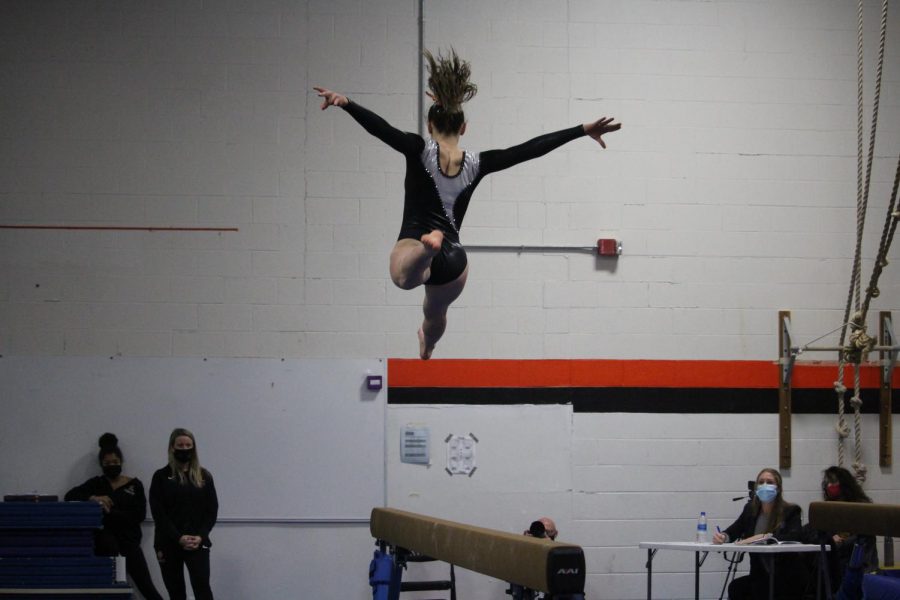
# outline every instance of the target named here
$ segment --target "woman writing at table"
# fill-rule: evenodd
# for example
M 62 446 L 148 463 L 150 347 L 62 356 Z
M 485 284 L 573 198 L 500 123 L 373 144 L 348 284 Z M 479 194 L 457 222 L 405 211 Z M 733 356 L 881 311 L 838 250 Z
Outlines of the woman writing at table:
M 714 533 L 713 543 L 718 544 L 733 542 L 749 543 L 771 537 L 781 541 L 799 541 L 801 530 L 801 507 L 785 501 L 782 495 L 782 476 L 776 469 L 766 468 L 757 475 L 755 492 L 736 521 L 722 532 Z M 768 598 L 769 574 L 762 558 L 754 553 L 750 557 L 750 574 L 736 579 L 728 587 L 729 599 L 734 600 L 752 600 Z M 803 587 L 802 567 L 798 565 L 795 556 L 787 554 L 775 557 L 773 563 L 775 571 L 774 588 L 776 598 L 797 598 Z

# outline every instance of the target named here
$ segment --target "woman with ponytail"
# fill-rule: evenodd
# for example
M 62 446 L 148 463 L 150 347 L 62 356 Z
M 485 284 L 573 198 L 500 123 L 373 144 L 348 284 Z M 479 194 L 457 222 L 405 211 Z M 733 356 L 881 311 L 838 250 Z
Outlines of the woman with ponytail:
M 154 545 L 165 585 L 171 600 L 186 600 L 184 568 L 187 567 L 195 600 L 213 600 L 210 584 L 210 533 L 216 522 L 218 511 L 217 496 L 211 473 L 200 466 L 194 433 L 182 428 L 176 428 L 170 435 L 168 447 L 168 464 L 154 473 L 150 489 L 150 504 L 155 526 Z
M 98 461 L 103 473 L 70 490 L 65 496 L 65 501 L 90 501 L 99 503 L 103 511 L 103 528 L 95 535 L 95 554 L 102 556 L 124 555 L 126 562 L 126 570 L 134 585 L 147 600 L 162 600 L 152 581 L 141 545 L 142 534 L 141 525 L 146 516 L 146 498 L 141 480 L 123 474 L 123 454 L 118 445 L 117 437 L 111 433 L 104 433 L 99 440 Z
M 476 94 L 477 86 L 470 81 L 471 67 L 451 49 L 448 56 L 425 54 L 429 73 L 428 96 L 434 101 L 428 112 L 427 127 L 430 139 L 396 129 L 379 116 L 340 94 L 321 87 L 314 88 L 323 99 L 322 110 L 335 106 L 342 108 L 370 133 L 404 155 L 406 160 L 405 195 L 402 227 L 390 257 L 390 278 L 400 289 L 411 289 L 425 284 L 424 319 L 418 333 L 420 358 L 428 359 L 446 327 L 446 313 L 450 305 L 463 291 L 468 273 L 466 252 L 460 243 L 459 232 L 472 194 L 484 176 L 541 156 L 572 140 L 588 135 L 605 148 L 601 135 L 618 130 L 622 126 L 607 118 L 540 136 L 508 149 L 471 152 L 460 149 L 459 141 L 467 126 L 462 106 Z
M 828 568 L 832 589 L 836 593 L 841 584 L 850 565 L 855 546 L 862 546 L 862 557 L 863 573 L 878 568 L 879 562 L 875 536 L 849 532 L 825 531 L 815 530 L 807 523 L 803 528 L 802 542 L 831 545 L 831 550 L 828 554 Z M 831 466 L 823 471 L 821 486 L 824 501 L 872 503 L 872 499 L 866 494 L 856 477 L 844 467 Z M 811 561 L 808 567 L 811 573 L 815 572 L 816 565 Z M 858 595 L 863 595 L 860 588 Z

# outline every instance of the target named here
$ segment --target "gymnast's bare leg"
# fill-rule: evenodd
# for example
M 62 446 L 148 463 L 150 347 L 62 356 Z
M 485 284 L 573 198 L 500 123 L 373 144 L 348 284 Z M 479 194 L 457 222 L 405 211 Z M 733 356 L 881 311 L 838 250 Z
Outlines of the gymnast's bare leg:
M 412 289 L 424 284 L 429 278 L 432 258 L 440 251 L 443 238 L 443 233 L 437 229 L 417 239 L 401 239 L 395 245 L 390 256 L 390 271 L 392 282 L 402 289 Z M 445 331 L 447 322 L 447 311 L 451 303 L 456 300 L 464 289 L 468 271 L 467 266 L 462 274 L 453 281 L 439 285 L 426 285 L 423 306 L 424 320 L 418 332 L 420 358 L 426 360 L 430 358 L 435 346 Z
M 429 279 L 432 258 L 440 251 L 443 238 L 443 233 L 437 229 L 424 235 L 418 240 L 407 238 L 398 240 L 391 252 L 390 259 L 390 273 L 393 283 L 398 287 L 405 290 L 413 289 L 425 283 Z
M 451 303 L 455 301 L 463 291 L 466 282 L 468 271 L 467 266 L 462 274 L 456 279 L 448 283 L 440 285 L 426 285 L 423 306 L 424 319 L 418 334 L 419 340 L 420 358 L 426 360 L 430 358 L 436 344 L 443 334 L 447 323 L 447 311 Z

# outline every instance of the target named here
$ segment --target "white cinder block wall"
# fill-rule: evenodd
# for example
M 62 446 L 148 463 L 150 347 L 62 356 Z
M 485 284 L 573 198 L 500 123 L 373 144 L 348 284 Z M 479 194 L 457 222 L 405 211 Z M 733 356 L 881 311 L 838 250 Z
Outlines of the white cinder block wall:
M 417 130 L 417 1 L 289 0 L 85 3 L 8 0 L 0 3 L 0 225 L 238 228 L 239 232 L 162 231 L 0 230 L 0 355 L 296 357 L 414 357 L 422 293 L 396 290 L 387 279 L 387 255 L 400 224 L 403 162 L 339 111 L 320 112 L 311 85 L 325 85 L 347 93 L 404 129 Z M 611 114 L 624 123 L 605 151 L 581 139 L 544 158 L 483 182 L 466 217 L 463 243 L 593 245 L 600 236 L 622 239 L 625 254 L 612 264 L 581 254 L 472 254 L 468 288 L 453 309 L 437 357 L 494 358 L 775 359 L 776 310 L 792 309 L 795 335 L 807 341 L 839 325 L 850 269 L 855 209 L 855 10 L 849 2 L 425 0 L 424 35 L 429 48 L 454 46 L 471 61 L 480 92 L 467 108 L 470 129 L 464 140 L 473 149 L 506 146 L 543 132 Z M 515 532 L 540 511 L 559 516 L 563 537 L 587 547 L 589 598 L 639 598 L 643 592 L 641 539 L 689 537 L 696 511 L 706 508 L 717 523 L 738 513 L 730 499 L 761 466 L 776 463 L 775 416 L 573 415 L 570 409 L 390 407 L 389 437 L 407 422 L 427 422 L 434 432 L 487 431 L 505 443 L 494 449 L 486 441 L 479 476 L 469 480 L 435 478 L 430 493 L 413 497 L 428 479 L 400 464 L 388 438 L 388 502 Z M 900 146 L 900 22 L 895 12 L 890 20 L 864 273 L 869 272 Z M 819 471 L 833 461 L 829 416 L 795 417 L 795 464 L 787 478 L 791 499 L 804 503 L 814 498 Z M 656 588 L 673 598 L 690 596 L 690 560 L 660 556 Z M 892 264 L 885 273 L 875 311 L 900 309 L 900 272 Z M 878 4 L 866 1 L 867 99 L 871 97 Z M 877 500 L 899 501 L 893 473 L 873 467 L 869 487 Z M 460 588 L 467 598 L 495 597 L 501 584 L 464 574 Z M 318 566 L 302 577 L 312 597 L 336 597 Z M 867 463 L 875 465 L 875 421 L 866 418 Z M 263 569 L 279 590 L 297 576 Z M 704 597 L 717 597 L 720 574 L 704 579 Z M 527 452 L 509 453 L 510 436 L 528 439 Z M 216 572 L 255 567 L 253 546 L 246 565 L 221 565 Z M 365 565 L 341 565 L 333 576 L 364 572 Z M 286 546 L 304 561 L 297 538 L 287 535 Z M 554 474 L 529 472 L 546 458 Z M 485 482 L 487 473 L 523 475 Z

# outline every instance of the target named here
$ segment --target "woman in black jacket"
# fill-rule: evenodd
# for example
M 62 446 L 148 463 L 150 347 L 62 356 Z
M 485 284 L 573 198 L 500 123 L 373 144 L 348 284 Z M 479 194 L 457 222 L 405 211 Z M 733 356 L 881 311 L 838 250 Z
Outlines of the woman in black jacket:
M 210 472 L 200 466 L 194 434 L 185 429 L 177 428 L 170 435 L 168 450 L 168 464 L 154 473 L 150 489 L 150 505 L 155 524 L 154 547 L 166 587 L 172 600 L 186 600 L 184 566 L 188 571 L 195 600 L 213 600 L 210 584 L 210 542 L 209 534 L 217 519 L 218 503 L 215 486 Z
M 754 496 L 746 505 L 737 520 L 724 531 L 715 533 L 712 542 L 717 544 L 740 541 L 747 543 L 773 538 L 779 541 L 799 541 L 801 533 L 801 507 L 785 501 L 782 495 L 783 483 L 781 474 L 776 469 L 766 468 L 757 475 Z M 769 575 L 765 562 L 758 554 L 750 554 L 750 574 L 736 579 L 728 586 L 729 599 L 734 600 L 754 600 L 768 598 Z M 784 554 L 776 557 L 773 562 L 775 573 L 775 593 L 778 598 L 797 598 L 803 589 L 803 567 L 799 564 L 795 555 Z
M 139 479 L 122 474 L 123 457 L 116 436 L 106 432 L 99 440 L 100 451 L 98 457 L 103 475 L 92 478 L 70 490 L 65 496 L 65 501 L 93 501 L 99 503 L 103 511 L 103 528 L 95 535 L 95 554 L 102 556 L 124 555 L 126 561 L 126 570 L 134 585 L 147 600 L 162 600 L 152 581 L 146 561 L 140 545 L 142 537 L 141 524 L 146 516 L 146 499 L 143 486 Z
M 854 547 L 860 544 L 863 548 L 863 570 L 867 571 L 878 567 L 878 556 L 875 536 L 867 535 L 860 535 L 850 532 L 818 531 L 807 524 L 803 529 L 803 541 L 808 543 L 825 544 L 832 546 L 828 554 L 829 576 L 834 593 L 840 586 L 850 562 Z M 831 466 L 824 471 L 821 485 L 824 501 L 833 501 L 871 503 L 871 499 L 864 491 L 852 473 L 843 467 Z M 816 565 L 809 565 L 810 571 L 814 571 Z

